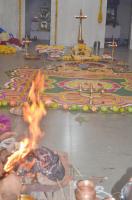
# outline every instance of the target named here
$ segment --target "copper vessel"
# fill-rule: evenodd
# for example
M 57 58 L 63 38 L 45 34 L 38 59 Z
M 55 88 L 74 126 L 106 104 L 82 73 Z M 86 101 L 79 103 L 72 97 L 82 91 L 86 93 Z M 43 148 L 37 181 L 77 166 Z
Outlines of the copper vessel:
M 21 194 L 18 199 L 19 200 L 35 200 L 33 197 L 27 194 Z
M 96 195 L 95 187 L 93 182 L 89 180 L 81 180 L 77 182 L 77 187 L 75 191 L 75 194 L 76 200 L 97 200 Z

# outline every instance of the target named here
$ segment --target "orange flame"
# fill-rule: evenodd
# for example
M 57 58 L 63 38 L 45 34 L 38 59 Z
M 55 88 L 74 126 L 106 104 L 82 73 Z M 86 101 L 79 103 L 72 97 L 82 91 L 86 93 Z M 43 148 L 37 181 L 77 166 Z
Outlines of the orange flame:
M 7 173 L 8 172 L 13 169 L 14 165 L 23 159 L 32 149 L 36 148 L 38 141 L 42 134 L 41 130 L 39 126 L 40 121 L 45 114 L 46 116 L 46 111 L 43 103 L 40 98 L 40 92 L 43 91 L 44 87 L 44 75 L 39 71 L 37 75 L 33 81 L 32 80 L 32 84 L 28 97 L 28 101 L 24 103 L 23 110 L 23 116 L 25 121 L 29 123 L 29 136 L 30 137 L 26 138 L 20 142 L 19 149 L 12 154 L 8 159 L 7 163 L 5 164 L 4 169 Z

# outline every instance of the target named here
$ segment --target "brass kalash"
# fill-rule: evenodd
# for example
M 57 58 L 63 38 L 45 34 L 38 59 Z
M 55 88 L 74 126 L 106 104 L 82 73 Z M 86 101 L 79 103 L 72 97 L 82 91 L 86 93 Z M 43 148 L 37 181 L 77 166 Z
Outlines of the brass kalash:
M 21 194 L 18 198 L 18 200 L 35 200 L 31 195 L 25 194 Z
M 40 59 L 40 55 L 38 54 L 34 54 L 29 52 L 29 48 L 31 43 L 33 42 L 26 36 L 26 37 L 23 41 L 24 46 L 25 44 L 25 51 L 24 58 L 28 60 L 39 60 Z
M 83 34 L 83 28 L 82 23 L 84 19 L 87 19 L 87 16 L 83 15 L 82 9 L 80 9 L 80 14 L 79 16 L 75 16 L 76 19 L 79 19 L 79 26 L 78 37 L 78 41 L 76 45 L 72 48 L 72 52 L 71 55 L 65 56 L 64 55 L 63 60 L 70 61 L 93 61 L 97 62 L 95 61 L 100 61 L 102 57 L 95 55 L 92 54 L 92 49 L 89 47 L 84 43 Z
M 109 48 L 110 46 L 112 50 L 111 51 L 111 55 L 112 61 L 114 61 L 115 51 L 115 50 L 118 46 L 116 40 L 115 42 L 114 37 L 112 41 L 113 42 L 107 42 Z

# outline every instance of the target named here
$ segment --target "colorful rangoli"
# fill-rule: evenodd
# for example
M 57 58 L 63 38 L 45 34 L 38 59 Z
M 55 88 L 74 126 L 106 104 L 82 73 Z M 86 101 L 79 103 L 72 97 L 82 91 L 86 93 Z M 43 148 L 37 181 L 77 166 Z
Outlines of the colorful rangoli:
M 85 70 L 82 70 L 79 66 L 73 66 L 66 64 L 53 69 L 43 69 L 42 71 L 44 72 L 46 80 L 45 83 L 45 90 L 42 94 L 41 98 L 45 103 L 45 99 L 49 98 L 53 104 L 55 108 L 62 107 L 67 108 L 71 107 L 74 109 L 78 107 L 84 107 L 88 109 L 89 108 L 85 106 L 93 107 L 97 109 L 102 108 L 105 110 L 106 107 L 113 109 L 118 107 L 124 109 L 122 108 L 130 106 L 132 110 L 132 72 L 120 73 L 115 73 L 112 69 L 104 67 L 97 67 Z M 9 82 L 6 83 L 4 88 L 0 92 L 0 100 L 10 102 L 14 102 L 18 105 L 22 104 L 26 100 L 32 81 L 37 73 L 38 69 L 30 68 L 20 68 L 15 70 L 10 73 L 11 78 Z

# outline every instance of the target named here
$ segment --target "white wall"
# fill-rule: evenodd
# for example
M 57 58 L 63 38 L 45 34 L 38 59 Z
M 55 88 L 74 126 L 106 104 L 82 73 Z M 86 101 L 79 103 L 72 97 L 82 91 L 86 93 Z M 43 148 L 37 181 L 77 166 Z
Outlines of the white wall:
M 101 41 L 101 46 L 102 48 L 104 44 L 105 30 L 106 12 L 106 8 L 107 0 L 103 0 L 103 22 L 102 24 L 98 24 L 97 20 L 99 7 L 99 0 L 59 0 L 59 6 L 58 27 L 58 44 L 62 44 L 68 46 L 70 46 L 76 44 L 77 40 L 78 30 L 78 20 L 74 18 L 75 15 L 79 15 L 80 9 L 83 9 L 83 13 L 89 17 L 84 21 L 83 25 L 84 29 L 84 40 L 89 46 L 93 46 L 93 41 L 97 40 Z M 18 0 L 0 0 L 0 26 L 2 26 L 9 32 L 13 32 L 14 36 L 18 37 L 18 4 Z M 54 36 L 55 8 L 55 0 L 52 0 L 51 22 L 51 36 L 50 34 L 51 44 L 55 43 L 54 42 Z M 22 20 L 22 38 L 25 34 L 25 0 L 22 0 L 22 7 L 23 5 L 22 12 L 23 13 Z
M 1 12 L 0 19 L 0 26 L 6 30 L 6 31 L 10 33 L 10 32 L 14 34 L 16 36 L 18 33 L 18 29 L 16 27 L 18 23 L 18 10 L 17 12 L 18 1 L 16 0 L 10 0 L 12 1 L 6 0 L 0 0 L 0 14 Z
M 20 1 L 16 0 L 0 0 L 0 26 L 6 30 L 7 32 L 12 33 L 13 33 L 14 37 L 18 37 L 19 31 L 19 25 L 18 27 L 19 21 L 19 17 L 18 12 L 19 14 L 18 3 Z M 25 10 L 24 12 L 25 8 L 25 0 L 22 0 L 22 36 L 24 36 L 25 32 Z
M 88 17 L 83 23 L 83 30 L 84 40 L 89 46 L 93 46 L 94 41 L 98 40 L 101 41 L 101 47 L 105 46 L 104 45 L 105 30 L 106 14 L 107 0 L 103 0 L 103 22 L 102 24 L 98 24 L 97 17 L 98 19 L 99 4 L 99 0 L 59 0 L 59 6 L 58 27 L 58 38 L 57 43 L 69 46 L 73 45 L 77 43 L 78 27 L 78 20 L 74 18 L 74 16 L 79 15 L 80 9 L 82 9 L 84 14 L 88 16 Z M 51 24 L 52 28 L 51 37 L 51 44 L 54 44 L 54 35 L 55 9 L 55 0 L 52 0 L 52 14 L 51 19 L 52 23 Z

